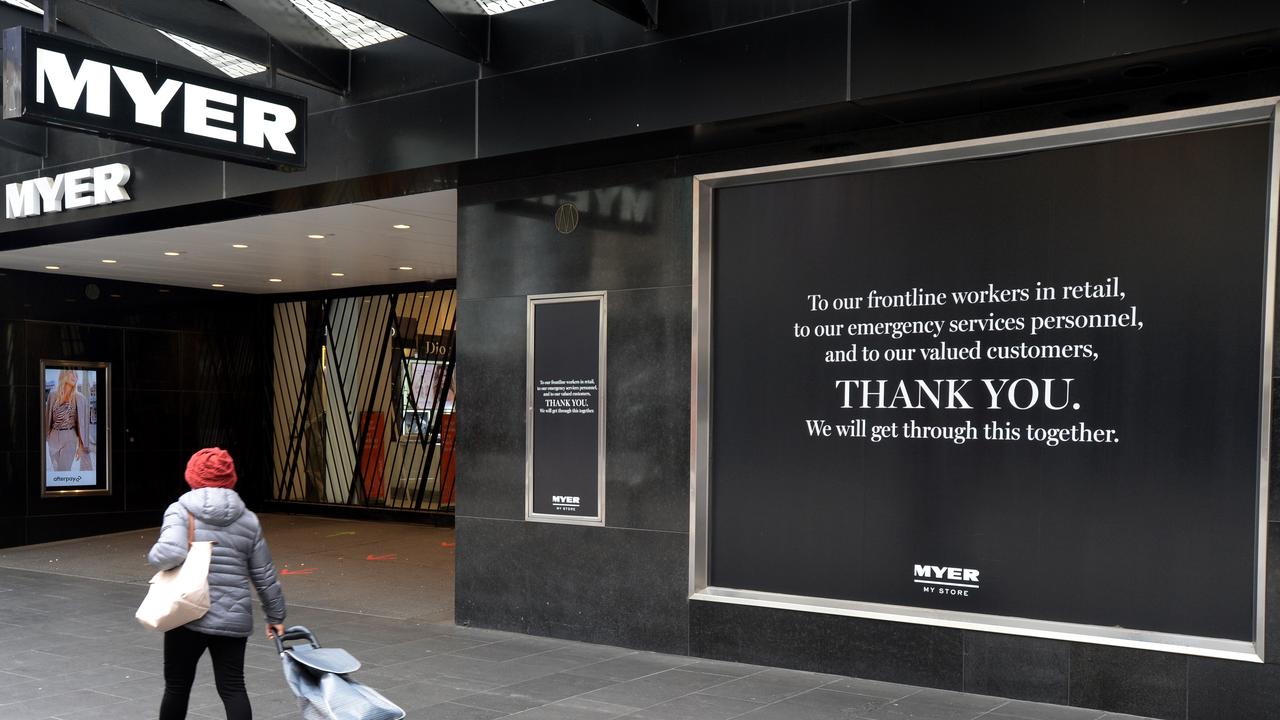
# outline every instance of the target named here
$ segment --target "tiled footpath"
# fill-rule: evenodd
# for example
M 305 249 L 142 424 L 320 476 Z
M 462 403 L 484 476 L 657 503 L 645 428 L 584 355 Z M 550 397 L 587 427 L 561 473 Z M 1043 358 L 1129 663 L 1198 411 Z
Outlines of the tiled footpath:
M 408 711 L 408 717 L 435 720 L 486 720 L 509 717 L 524 720 L 601 720 L 620 717 L 654 720 L 851 720 L 859 718 L 870 720 L 1064 720 L 1132 717 L 826 675 L 717 662 L 418 621 L 410 621 L 293 606 L 289 622 L 308 625 L 325 645 L 347 648 L 366 665 L 354 676 L 384 693 Z M 137 585 L 24 570 L 0 569 L 0 720 L 142 720 L 155 717 L 162 688 L 161 636 L 138 626 L 131 617 L 143 589 Z M 248 680 L 256 718 L 300 718 L 293 695 L 286 687 L 274 647 L 255 634 L 248 649 Z M 224 718 L 205 659 L 193 694 L 189 718 Z
M 323 644 L 347 649 L 365 664 L 354 677 L 379 690 L 408 710 L 408 718 L 428 720 L 601 720 L 622 717 L 653 720 L 972 720 L 1090 720 L 1132 717 L 832 676 L 710 661 L 452 626 L 454 536 L 451 529 L 404 524 L 339 521 L 290 515 L 261 516 L 290 606 L 289 623 L 309 626 Z M 162 636 L 139 627 L 132 618 L 150 572 L 144 560 L 157 529 L 0 550 L 0 720 L 150 720 L 156 717 L 162 689 Z M 257 634 L 250 641 L 246 662 L 249 688 L 257 719 L 302 717 L 285 683 L 274 645 Z M 195 720 L 224 717 L 206 660 L 202 661 L 189 717 Z

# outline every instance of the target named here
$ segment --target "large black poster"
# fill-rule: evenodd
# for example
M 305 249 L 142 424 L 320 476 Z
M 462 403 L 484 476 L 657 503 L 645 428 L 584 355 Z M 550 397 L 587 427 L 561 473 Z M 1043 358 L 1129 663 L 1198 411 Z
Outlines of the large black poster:
M 1269 126 L 1254 125 L 917 166 L 718 188 L 713 203 L 709 581 L 711 586 L 1237 640 L 1254 639 L 1261 438 L 1263 333 L 1266 277 Z
M 603 422 L 602 394 L 604 294 L 590 294 L 530 299 L 529 334 L 530 341 L 529 382 L 527 517 L 534 519 L 600 523 L 604 519 L 600 490 L 603 474 L 601 447 Z

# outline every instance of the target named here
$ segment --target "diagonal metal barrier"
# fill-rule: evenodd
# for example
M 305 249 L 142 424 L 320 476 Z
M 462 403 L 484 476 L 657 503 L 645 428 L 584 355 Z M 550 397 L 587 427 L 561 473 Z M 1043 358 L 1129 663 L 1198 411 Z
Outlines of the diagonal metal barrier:
M 273 310 L 272 439 L 273 501 L 452 514 L 454 502 L 454 324 L 456 300 L 455 289 L 437 284 L 418 290 L 345 297 L 328 297 L 276 303 Z

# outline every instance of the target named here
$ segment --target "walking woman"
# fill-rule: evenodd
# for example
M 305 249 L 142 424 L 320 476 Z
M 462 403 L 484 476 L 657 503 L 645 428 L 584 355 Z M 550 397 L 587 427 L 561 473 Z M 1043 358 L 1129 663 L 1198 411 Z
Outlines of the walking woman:
M 160 720 L 184 720 L 198 662 L 206 649 L 210 652 L 217 690 L 223 702 L 228 720 L 251 720 L 252 713 L 244 681 L 244 661 L 247 640 L 253 625 L 250 584 L 257 590 L 264 609 L 268 639 L 284 632 L 285 601 L 259 521 L 234 490 L 237 477 L 232 457 L 221 448 L 206 448 L 195 453 L 186 465 L 185 480 L 192 489 L 167 509 L 159 539 L 149 552 L 148 561 L 162 571 L 180 566 L 187 556 L 187 522 L 194 516 L 196 541 L 214 541 L 209 576 L 210 610 L 201 618 L 164 634 L 164 666 L 165 688 L 160 710 Z
M 71 470 L 73 460 L 80 459 L 80 470 L 85 471 L 93 469 L 90 453 L 93 444 L 92 439 L 86 437 L 89 429 L 88 415 L 89 406 L 85 396 L 76 389 L 77 379 L 75 371 L 64 368 L 59 374 L 58 385 L 49 396 L 47 403 L 47 413 L 46 442 L 53 470 L 63 472 Z

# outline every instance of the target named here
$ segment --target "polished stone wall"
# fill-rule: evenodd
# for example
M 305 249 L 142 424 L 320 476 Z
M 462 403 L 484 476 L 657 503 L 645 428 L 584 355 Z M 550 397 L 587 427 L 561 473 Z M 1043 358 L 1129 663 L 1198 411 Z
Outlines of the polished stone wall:
M 691 179 L 683 175 L 690 162 L 683 160 L 469 188 L 460 191 L 458 385 L 460 399 L 456 619 L 460 624 L 823 672 L 1177 720 L 1272 718 L 1280 704 L 1280 664 L 1247 663 L 1098 645 L 812 613 L 688 600 L 689 439 L 692 288 Z M 526 294 L 608 290 L 609 294 L 606 483 L 606 528 L 523 522 L 525 426 Z M 1280 605 L 1278 522 L 1271 522 L 1268 661 L 1280 661 L 1275 625 Z M 580 206 L 583 223 L 572 235 L 557 234 L 552 220 L 555 206 L 566 201 Z M 700 170 L 750 165 L 750 152 L 701 162 Z
M 267 491 L 265 447 L 270 443 L 264 420 L 266 390 L 264 368 L 271 361 L 263 337 L 261 301 L 250 296 L 93 279 L 7 271 L 0 274 L 0 547 L 37 543 L 158 525 L 163 509 L 187 488 L 182 475 L 188 456 L 201 447 L 216 445 L 229 449 L 237 463 L 240 493 L 252 504 Z M 39 362 L 43 359 L 111 362 L 111 494 L 106 496 L 41 498 L 40 493 L 40 395 Z
M 459 414 L 457 619 L 459 623 L 671 652 L 688 652 L 687 552 L 688 542 L 688 469 L 691 284 L 691 182 L 687 179 L 663 180 L 657 168 L 642 168 L 621 176 L 595 175 L 589 192 L 547 181 L 534 188 L 511 187 L 465 191 L 459 212 L 458 399 L 464 411 Z M 605 528 L 524 522 L 526 294 L 608 290 Z M 581 210 L 581 226 L 569 235 L 558 234 L 552 222 L 556 201 L 573 201 Z

